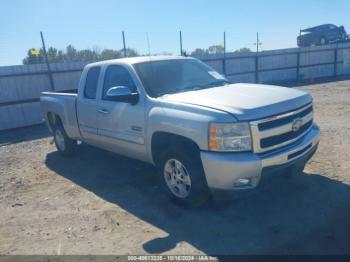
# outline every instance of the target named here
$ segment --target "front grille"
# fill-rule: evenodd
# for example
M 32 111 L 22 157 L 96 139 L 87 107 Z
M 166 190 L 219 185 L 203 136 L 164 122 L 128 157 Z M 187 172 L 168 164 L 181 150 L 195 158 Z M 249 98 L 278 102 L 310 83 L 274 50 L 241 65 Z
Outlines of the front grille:
M 265 148 L 274 146 L 296 138 L 302 134 L 309 129 L 312 124 L 312 120 L 302 126 L 298 131 L 290 131 L 286 133 L 279 135 L 268 137 L 260 140 L 260 144 L 261 148 Z
M 300 118 L 301 118 L 312 112 L 313 110 L 312 106 L 311 106 L 306 109 L 296 114 L 285 117 L 274 121 L 266 122 L 258 124 L 259 131 L 267 130 L 268 129 L 283 125 L 288 123 L 299 117 Z
M 251 122 L 251 127 L 253 139 L 253 143 L 254 151 L 259 153 L 264 152 L 278 148 L 289 144 L 299 139 L 310 130 L 313 124 L 313 111 L 312 104 L 309 104 L 301 108 L 287 113 L 264 119 Z M 293 125 L 295 124 L 295 120 L 301 121 L 301 126 L 298 128 L 293 130 Z

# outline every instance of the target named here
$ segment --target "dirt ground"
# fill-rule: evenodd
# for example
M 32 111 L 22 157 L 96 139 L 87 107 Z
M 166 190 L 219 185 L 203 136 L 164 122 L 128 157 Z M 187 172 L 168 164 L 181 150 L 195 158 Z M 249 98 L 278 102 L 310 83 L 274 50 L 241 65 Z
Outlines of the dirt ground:
M 84 145 L 80 146 L 78 154 L 71 158 L 62 158 L 50 143 L 52 139 L 43 125 L 0 133 L 0 254 L 181 254 L 350 254 L 350 81 L 314 85 L 301 88 L 314 96 L 315 118 L 322 130 L 320 146 L 317 153 L 305 168 L 304 173 L 289 178 L 279 177 L 271 180 L 270 187 L 255 191 L 250 196 L 230 201 L 212 201 L 203 207 L 191 209 L 184 209 L 170 202 L 162 193 L 158 185 L 155 171 L 151 166 Z

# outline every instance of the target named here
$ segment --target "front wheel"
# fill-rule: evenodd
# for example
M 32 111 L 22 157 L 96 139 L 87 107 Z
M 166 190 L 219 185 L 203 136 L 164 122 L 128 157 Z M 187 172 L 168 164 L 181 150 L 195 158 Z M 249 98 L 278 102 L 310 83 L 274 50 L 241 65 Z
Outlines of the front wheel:
M 66 156 L 71 155 L 74 151 L 77 145 L 77 141 L 72 139 L 68 137 L 62 125 L 58 125 L 54 130 L 54 141 L 57 149 L 62 155 Z
M 182 150 L 178 148 L 170 148 L 161 154 L 159 162 L 157 166 L 163 187 L 167 194 L 175 201 L 181 204 L 191 206 L 197 206 L 203 204 L 209 199 L 210 195 L 199 154 L 196 152 L 190 152 L 193 150 Z

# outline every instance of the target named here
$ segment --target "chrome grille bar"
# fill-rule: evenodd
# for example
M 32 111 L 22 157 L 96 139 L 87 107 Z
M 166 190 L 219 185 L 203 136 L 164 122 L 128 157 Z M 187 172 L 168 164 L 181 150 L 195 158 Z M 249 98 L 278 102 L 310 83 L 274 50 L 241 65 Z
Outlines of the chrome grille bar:
M 275 137 L 282 136 L 291 132 L 293 128 L 293 123 L 296 118 L 302 121 L 301 127 L 308 125 L 313 121 L 313 117 L 312 104 L 305 105 L 306 106 L 294 111 L 271 117 L 264 119 L 254 121 L 250 121 L 253 144 L 254 153 L 255 152 L 259 153 L 268 151 L 282 147 L 287 145 L 296 141 L 306 134 L 312 127 L 312 123 L 306 131 L 296 137 L 291 138 L 287 141 L 281 141 L 281 143 L 277 143 L 267 147 L 262 148 L 260 143 L 262 139 L 266 139 L 271 137 Z M 270 128 L 264 128 L 260 131 L 259 125 L 263 123 L 267 126 L 274 126 Z M 275 126 L 276 123 L 283 123 L 283 124 Z M 305 115 L 302 113 L 305 112 Z M 298 116 L 303 115 L 300 117 Z M 295 116 L 295 118 L 292 117 Z
M 289 123 L 284 125 L 269 129 L 263 131 L 259 131 L 260 133 L 260 139 L 278 135 L 291 131 L 292 129 L 293 122 L 289 122 Z M 307 123 L 313 119 L 313 112 L 312 112 L 307 115 L 301 118 L 300 118 L 303 124 Z

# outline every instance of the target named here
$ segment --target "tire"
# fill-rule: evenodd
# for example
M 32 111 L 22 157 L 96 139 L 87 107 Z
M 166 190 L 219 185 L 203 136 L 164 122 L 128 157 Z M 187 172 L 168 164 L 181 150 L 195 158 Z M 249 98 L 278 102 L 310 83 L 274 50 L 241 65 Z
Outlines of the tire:
M 325 37 L 321 37 L 319 41 L 319 44 L 322 45 L 326 45 L 327 43 L 327 39 Z
M 157 166 L 158 171 L 162 186 L 167 195 L 175 202 L 185 206 L 198 206 L 204 204 L 210 197 L 210 192 L 206 181 L 204 172 L 199 154 L 199 152 L 194 153 L 192 148 L 188 148 L 170 147 L 161 153 Z
M 75 151 L 77 145 L 77 141 L 72 139 L 68 137 L 62 125 L 63 124 L 58 124 L 54 129 L 54 141 L 57 149 L 63 156 L 67 156 L 72 155 Z

